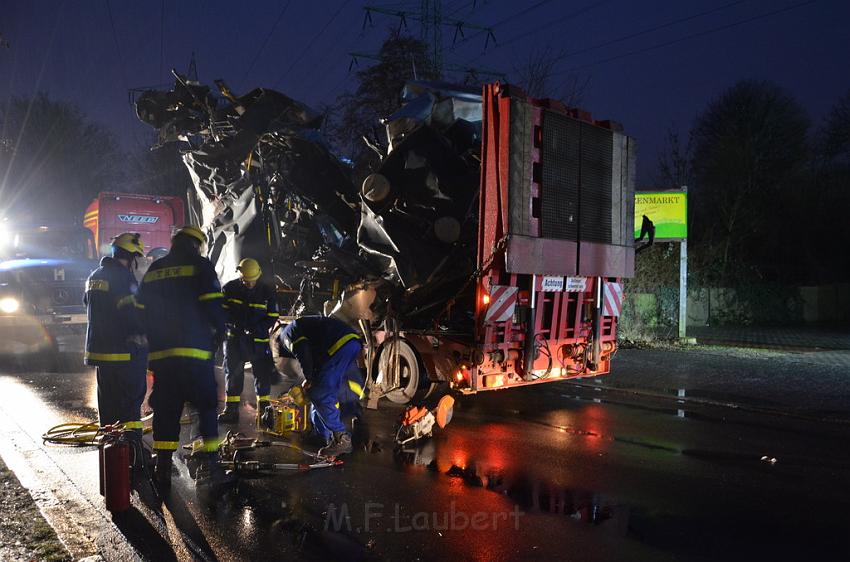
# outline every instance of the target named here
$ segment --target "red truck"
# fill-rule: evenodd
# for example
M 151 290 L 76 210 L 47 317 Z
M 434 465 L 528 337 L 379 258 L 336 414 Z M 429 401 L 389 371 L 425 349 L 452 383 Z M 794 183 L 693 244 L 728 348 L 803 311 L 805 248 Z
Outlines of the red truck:
M 141 233 L 147 250 L 168 248 L 174 228 L 184 223 L 184 204 L 180 198 L 134 194 L 102 193 L 87 207 L 83 223 L 85 228 L 75 225 L 0 225 L 0 342 L 0 355 L 30 356 L 34 354 L 53 360 L 56 352 L 80 350 L 79 338 L 84 334 L 87 320 L 85 307 L 82 302 L 85 282 L 89 274 L 97 267 L 99 257 L 110 252 L 110 241 L 115 235 L 128 231 Z
M 148 252 L 158 248 L 167 249 L 170 245 L 170 239 L 175 227 L 183 225 L 185 218 L 185 206 L 183 200 L 177 197 L 103 192 L 87 207 L 84 216 L 83 225 L 91 231 L 100 254 L 105 256 L 110 252 L 109 245 L 112 238 L 123 232 L 139 232 Z
M 373 330 L 367 339 L 374 405 L 381 396 L 402 403 L 412 400 L 415 394 L 446 380 L 458 392 L 471 393 L 609 373 L 617 344 L 617 328 L 623 297 L 621 279 L 634 275 L 634 192 L 636 143 L 615 122 L 594 120 L 590 114 L 550 100 L 536 100 L 505 84 L 485 85 L 482 104 L 482 136 L 477 262 L 474 284 L 474 331 L 469 334 L 445 334 L 437 330 L 406 331 L 402 321 L 393 330 Z

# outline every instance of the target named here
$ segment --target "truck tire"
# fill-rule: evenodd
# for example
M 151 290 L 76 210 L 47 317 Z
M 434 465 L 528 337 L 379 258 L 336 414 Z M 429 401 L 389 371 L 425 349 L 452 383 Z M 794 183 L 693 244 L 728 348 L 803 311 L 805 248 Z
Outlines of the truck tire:
M 382 386 L 388 384 L 390 368 L 390 362 L 393 355 L 390 350 L 394 347 L 397 352 L 400 371 L 400 387 L 390 391 L 385 395 L 389 401 L 400 404 L 406 404 L 413 400 L 419 390 L 420 384 L 426 377 L 422 365 L 414 348 L 404 339 L 385 342 L 382 347 L 378 360 L 378 378 Z

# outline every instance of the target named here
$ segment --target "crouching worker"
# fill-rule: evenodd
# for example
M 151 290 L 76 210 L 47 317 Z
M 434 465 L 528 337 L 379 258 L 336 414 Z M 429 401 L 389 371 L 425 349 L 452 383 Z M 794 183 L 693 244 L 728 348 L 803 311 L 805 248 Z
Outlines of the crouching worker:
M 153 263 L 143 279 L 139 293 L 139 302 L 143 308 L 146 329 L 150 345 L 149 361 L 154 380 L 150 403 L 154 413 L 153 425 L 154 448 L 157 454 L 155 472 L 157 484 L 166 490 L 171 484 L 172 454 L 179 446 L 180 420 L 184 403 L 189 402 L 197 409 L 200 433 L 203 439 L 202 465 L 195 483 L 216 486 L 230 482 L 218 460 L 219 436 L 216 416 L 218 402 L 214 368 L 214 351 L 224 335 L 223 294 L 212 263 L 200 254 L 207 239 L 201 230 L 193 226 L 185 226 L 174 235 L 169 254 Z
M 356 397 L 359 408 L 359 400 L 362 395 L 362 384 L 350 385 L 350 378 L 357 367 L 356 362 L 362 350 L 362 344 L 359 336 L 350 326 L 335 318 L 312 316 L 306 316 L 293 321 L 281 331 L 278 343 L 282 355 L 292 355 L 298 360 L 305 378 L 306 393 L 315 410 L 314 421 L 317 430 L 328 438 L 328 445 L 318 452 L 324 456 L 333 457 L 352 452 L 351 434 L 341 420 L 340 397 L 348 404 Z
M 84 301 L 87 306 L 88 322 L 84 359 L 86 364 L 95 366 L 97 374 L 97 395 L 99 424 L 103 426 L 122 422 L 131 439 L 140 441 L 142 436 L 141 407 L 146 391 L 146 344 L 136 302 L 137 283 L 134 274 L 138 261 L 145 253 L 139 234 L 123 233 L 112 240 L 112 257 L 103 257 L 99 268 L 93 272 L 87 280 Z
M 227 338 L 224 344 L 226 395 L 225 409 L 218 417 L 219 423 L 237 423 L 241 397 L 243 388 L 245 363 L 251 361 L 259 414 L 269 405 L 271 380 L 274 371 L 269 332 L 279 317 L 274 288 L 268 284 L 260 282 L 261 269 L 256 259 L 244 258 L 237 268 L 241 277 L 228 282 L 223 289 L 225 298 L 223 306 L 227 314 Z

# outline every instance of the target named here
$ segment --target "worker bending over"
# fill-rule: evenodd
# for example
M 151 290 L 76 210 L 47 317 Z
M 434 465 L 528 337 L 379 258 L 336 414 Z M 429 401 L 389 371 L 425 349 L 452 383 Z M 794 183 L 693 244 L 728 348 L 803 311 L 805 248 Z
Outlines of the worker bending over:
M 269 405 L 271 378 L 274 372 L 269 333 L 279 315 L 273 286 L 260 281 L 262 272 L 257 260 L 246 258 L 239 263 L 240 278 L 230 281 L 223 288 L 227 327 L 227 335 L 224 345 L 226 392 L 226 403 L 224 411 L 217 417 L 220 423 L 234 423 L 238 421 L 240 403 L 244 382 L 245 362 L 251 361 L 259 415 Z
M 139 293 L 139 301 L 143 308 L 150 349 L 149 360 L 155 378 L 150 402 L 153 412 L 153 445 L 157 453 L 155 473 L 157 483 L 163 488 L 170 487 L 173 453 L 179 446 L 180 420 L 185 401 L 191 402 L 197 410 L 200 433 L 203 439 L 201 468 L 196 479 L 197 484 L 220 485 L 228 481 L 217 459 L 220 442 L 216 417 L 217 407 L 217 390 L 214 372 L 214 353 L 224 334 L 223 294 L 212 264 L 201 253 L 207 238 L 196 226 L 185 226 L 175 234 L 169 254 L 153 263 L 143 279 Z
M 306 316 L 295 320 L 283 329 L 279 337 L 281 356 L 292 356 L 298 360 L 306 380 L 305 385 L 307 396 L 315 408 L 315 424 L 318 431 L 323 432 L 330 438 L 326 447 L 320 449 L 319 454 L 331 457 L 352 452 L 351 434 L 341 420 L 338 398 L 349 392 L 357 396 L 357 402 L 362 395 L 362 385 L 349 386 L 349 369 L 357 369 L 356 361 L 362 351 L 362 343 L 357 333 L 345 323 L 335 318 L 314 316 Z
M 140 412 L 146 391 L 146 372 L 147 356 L 146 343 L 136 301 L 137 283 L 134 274 L 139 259 L 145 254 L 139 234 L 124 233 L 111 240 L 112 256 L 103 257 L 99 267 L 89 277 L 86 283 L 84 302 L 87 307 L 88 323 L 84 357 L 85 363 L 96 367 L 99 424 L 103 426 L 122 422 L 131 439 L 140 440 L 142 435 Z

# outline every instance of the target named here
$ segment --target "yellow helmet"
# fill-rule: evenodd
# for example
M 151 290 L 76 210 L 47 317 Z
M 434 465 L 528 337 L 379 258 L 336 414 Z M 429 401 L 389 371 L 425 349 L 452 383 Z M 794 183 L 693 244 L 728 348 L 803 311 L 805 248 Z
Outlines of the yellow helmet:
M 140 256 L 144 256 L 144 246 L 141 241 L 139 233 L 122 233 L 112 239 L 111 246 L 115 249 L 120 249 L 132 254 L 137 254 Z
M 255 259 L 249 258 L 243 258 L 240 262 L 236 269 L 241 273 L 242 278 L 247 281 L 256 281 L 260 277 L 262 272 L 259 264 Z
M 198 227 L 193 225 L 184 226 L 177 231 L 174 236 L 185 235 L 195 239 L 199 241 L 202 245 L 206 244 L 207 240 L 206 236 L 202 230 Z

